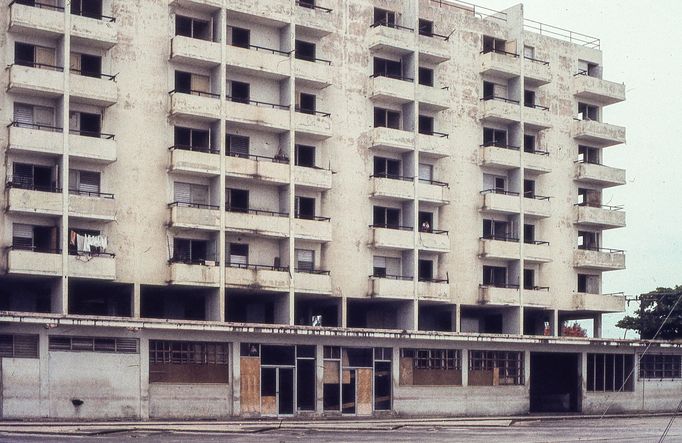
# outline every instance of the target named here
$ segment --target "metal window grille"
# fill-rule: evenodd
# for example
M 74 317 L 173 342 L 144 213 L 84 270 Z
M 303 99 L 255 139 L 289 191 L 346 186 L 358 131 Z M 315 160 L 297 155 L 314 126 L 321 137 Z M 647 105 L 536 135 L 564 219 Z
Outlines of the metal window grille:
M 96 337 L 49 336 L 49 351 L 89 352 L 118 353 L 135 354 L 139 352 L 138 339 L 130 338 Z
M 669 379 L 682 378 L 682 356 L 678 355 L 656 355 L 648 354 L 641 357 L 640 362 L 639 361 L 640 367 L 639 374 L 640 378 L 661 379 Z
M 499 372 L 499 385 L 524 385 L 524 369 L 523 352 L 511 351 L 470 351 L 469 358 L 469 370 L 492 370 L 497 368 Z
M 166 341 L 152 340 L 149 345 L 150 347 L 150 363 L 183 364 L 214 365 L 228 365 L 228 345 L 224 343 L 198 342 Z
M 0 336 L 0 357 L 15 358 L 38 358 L 39 354 L 38 347 L 39 335 L 24 335 L 4 334 Z

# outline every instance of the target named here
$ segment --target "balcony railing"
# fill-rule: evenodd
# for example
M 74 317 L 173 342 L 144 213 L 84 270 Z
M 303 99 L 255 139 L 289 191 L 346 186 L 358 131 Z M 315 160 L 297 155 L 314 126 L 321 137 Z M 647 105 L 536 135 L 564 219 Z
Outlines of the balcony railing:
M 517 192 L 504 190 L 505 189 L 490 188 L 492 189 L 487 189 L 479 192 L 483 195 L 486 194 L 496 194 L 512 196 L 517 196 L 521 195 Z
M 517 53 L 507 52 L 507 51 L 495 48 L 491 48 L 489 49 L 485 49 L 480 52 L 481 54 L 494 53 L 510 56 L 516 58 L 520 57 Z
M 324 112 L 313 109 L 303 108 L 298 105 L 295 107 L 295 111 L 300 113 L 314 115 L 325 117 L 330 117 L 331 113 Z
M 85 71 L 81 69 L 77 69 L 71 68 L 69 72 L 82 76 L 96 78 L 101 78 L 112 81 L 116 81 L 117 74 L 112 75 L 94 71 Z
M 70 129 L 69 132 L 71 134 L 84 136 L 88 137 L 99 138 L 110 140 L 114 140 L 115 136 L 114 134 L 104 133 L 97 131 Z
M 247 208 L 241 208 L 231 207 L 228 205 L 226 205 L 226 211 L 229 212 L 242 213 L 246 213 L 256 215 L 264 215 L 282 217 L 289 217 L 289 214 L 284 212 L 279 212 L 268 210 L 255 209 Z
M 370 25 L 370 28 L 372 28 L 381 26 L 388 27 L 396 29 L 405 30 L 412 32 L 414 31 L 414 29 L 409 27 L 399 25 L 395 23 L 390 23 L 384 20 L 379 20 Z
M 424 130 L 420 129 L 418 134 L 433 136 L 444 138 L 449 138 L 449 134 L 441 132 L 435 131 Z
M 412 231 L 413 227 L 404 226 L 397 224 L 372 224 L 368 226 L 371 228 L 376 228 L 391 229 L 395 230 Z
M 480 239 L 489 240 L 494 240 L 508 242 L 519 242 L 519 238 L 517 237 L 506 235 L 487 234 L 481 237 L 480 238 Z
M 550 287 L 544 286 L 528 286 L 524 285 L 524 289 L 526 290 L 543 291 L 549 291 Z
M 54 126 L 39 124 L 32 123 L 28 123 L 13 121 L 6 127 L 13 127 L 43 130 L 53 132 L 62 132 L 64 128 Z
M 536 63 L 543 65 L 549 65 L 549 61 L 542 60 L 538 59 L 532 57 L 524 56 L 524 59 Z
M 534 148 L 529 150 L 524 149 L 524 152 L 532 154 L 541 155 L 549 155 L 549 152 L 546 150 L 542 150 Z
M 330 271 L 329 270 L 325 270 L 306 268 L 295 268 L 295 272 L 299 273 L 303 273 L 319 275 L 330 275 Z
M 504 142 L 494 140 L 492 141 L 485 141 L 482 145 L 481 143 L 480 147 L 495 147 L 512 150 L 520 150 L 520 146 L 509 145 Z
M 169 95 L 176 93 L 186 94 L 198 96 L 202 97 L 219 98 L 220 94 L 197 90 L 189 89 L 174 89 L 170 91 L 169 90 Z
M 61 193 L 63 190 L 55 185 L 43 186 L 34 184 L 31 179 L 27 179 L 26 177 L 15 177 L 9 176 L 7 184 L 7 188 L 14 188 L 28 190 L 38 191 L 42 192 Z
M 524 239 L 524 243 L 526 244 L 541 245 L 549 245 L 550 243 L 549 241 L 545 241 L 531 240 Z
M 592 203 L 584 202 L 582 203 L 578 203 L 574 205 L 576 206 L 589 207 L 603 209 L 611 211 L 620 211 L 624 210 L 624 206 L 621 205 L 617 206 L 605 205 Z
M 115 258 L 115 254 L 109 252 L 89 250 L 90 251 L 73 249 L 68 251 L 69 255 L 75 256 L 102 257 L 106 257 Z
M 177 145 L 174 145 L 168 148 L 171 151 L 176 150 L 184 150 L 189 151 L 206 153 L 215 154 L 219 154 L 220 150 L 217 148 L 213 148 L 202 146 Z
M 368 276 L 371 278 L 378 278 L 396 280 L 408 281 L 412 281 L 414 277 L 408 276 L 401 276 L 382 273 L 380 274 L 373 274 Z
M 449 188 L 449 184 L 445 182 L 435 180 L 431 179 L 427 179 L 419 178 L 419 182 L 437 186 Z
M 64 11 L 64 7 L 58 6 L 52 4 L 37 2 L 27 2 L 19 0 L 14 0 L 9 3 L 10 8 L 13 4 L 18 4 L 26 6 L 30 6 L 42 9 L 46 9 L 56 11 Z
M 40 253 L 61 254 L 61 249 L 57 248 L 45 248 L 33 245 L 12 244 L 9 247 L 10 250 L 15 250 L 30 251 Z
M 69 189 L 69 194 L 74 195 L 93 197 L 109 199 L 114 199 L 114 194 L 112 193 L 105 193 L 101 192 L 87 191 L 75 189 Z
M 520 104 L 518 100 L 511 99 L 506 97 L 494 95 L 486 95 L 479 100 L 484 101 L 488 101 L 493 100 L 498 101 L 502 101 L 506 103 L 516 104 Z
M 485 283 L 485 282 L 479 286 L 483 288 L 488 287 L 500 288 L 513 289 L 519 289 L 521 285 L 515 284 L 510 284 L 505 282 L 503 283 L 493 282 Z
M 420 36 L 424 36 L 429 37 L 443 39 L 441 40 L 447 41 L 449 40 L 449 36 L 444 35 L 435 33 L 434 32 L 423 29 L 419 29 L 418 31 Z
M 308 56 L 299 54 L 294 51 L 296 59 L 315 63 L 323 63 L 329 65 L 331 65 L 331 60 Z
M 396 174 L 380 173 L 376 173 L 371 175 L 370 174 L 370 178 L 383 178 L 395 180 L 408 181 L 413 181 L 414 177 L 398 175 Z
M 326 217 L 310 215 L 302 214 L 295 214 L 295 218 L 300 219 L 306 220 L 323 221 L 330 221 L 331 219 L 330 217 Z
M 283 266 L 265 265 L 248 263 L 226 263 L 226 267 L 243 269 L 264 270 L 270 270 L 274 271 L 287 272 L 289 271 L 289 267 Z
M 30 67 L 55 71 L 59 72 L 63 72 L 63 66 L 58 66 L 36 62 L 32 60 L 15 60 L 14 64 L 7 66 L 9 68 L 15 65 L 22 66 Z
M 524 192 L 523 197 L 525 198 L 537 200 L 550 200 L 550 197 L 548 196 L 537 195 L 537 194 L 529 192 Z
M 449 285 L 449 277 L 448 277 L 444 279 L 440 279 L 432 277 L 418 277 L 418 281 L 420 282 L 435 283 L 448 283 Z
M 239 97 L 235 97 L 227 95 L 226 99 L 232 102 L 247 104 L 253 105 L 261 107 L 267 107 L 275 109 L 286 110 L 290 110 L 290 105 L 283 105 L 272 103 L 254 100 L 247 98 Z
M 538 109 L 545 111 L 549 111 L 550 108 L 548 107 L 537 104 L 531 103 L 526 103 L 528 102 L 524 103 L 524 106 L 529 108 Z
M 181 207 L 201 209 L 218 210 L 220 206 L 207 204 L 176 201 L 175 201 L 168 204 L 168 207 Z
M 108 16 L 100 14 L 93 14 L 88 11 L 79 10 L 75 10 L 71 9 L 71 14 L 74 15 L 90 18 L 107 22 L 112 22 L 112 23 L 116 21 L 116 17 Z
M 442 235 L 449 235 L 449 231 L 445 230 L 440 230 L 429 227 L 424 226 L 420 226 L 419 228 L 419 232 L 422 233 L 428 233 Z
M 307 1 L 297 0 L 296 3 L 299 6 L 310 9 L 318 10 L 325 13 L 331 13 L 333 10 L 329 8 L 323 7 L 316 5 L 314 1 Z
M 394 74 L 386 72 L 378 72 L 380 73 L 375 73 L 371 75 L 370 74 L 370 78 L 385 77 L 387 78 L 399 80 L 407 82 L 413 82 L 414 78 L 406 76 L 399 74 Z
M 580 250 L 584 250 L 602 252 L 618 254 L 624 254 L 625 252 L 626 251 L 621 249 L 605 248 L 597 246 L 585 245 L 579 245 L 578 248 Z
M 232 44 L 232 46 L 238 47 L 246 49 L 252 49 L 258 51 L 267 52 L 276 55 L 288 56 L 295 51 L 284 51 L 272 48 L 269 48 L 256 45 L 252 45 Z
M 217 260 L 217 256 L 207 255 L 203 257 L 175 256 L 171 257 L 168 261 L 169 264 L 177 263 L 181 264 L 194 265 L 206 265 L 209 261 L 211 265 L 212 264 L 219 265 L 219 261 Z
M 289 164 L 290 162 L 289 158 L 284 156 L 277 156 L 273 157 L 257 155 L 232 152 L 226 152 L 226 155 L 231 157 L 249 159 L 259 161 L 263 160 L 270 161 L 276 163 Z

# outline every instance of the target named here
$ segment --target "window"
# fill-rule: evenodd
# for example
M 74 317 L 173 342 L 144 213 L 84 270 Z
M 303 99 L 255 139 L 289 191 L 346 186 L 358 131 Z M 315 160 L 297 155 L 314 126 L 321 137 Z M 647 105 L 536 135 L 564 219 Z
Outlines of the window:
M 671 379 L 682 378 L 681 355 L 662 355 L 646 354 L 640 357 L 639 364 L 640 369 L 639 376 L 642 379 Z
M 299 249 L 295 249 L 296 257 L 296 271 L 314 271 L 315 255 L 315 250 Z
M 295 144 L 295 165 L 305 167 L 315 168 L 315 147 L 313 146 Z
M 205 240 L 174 238 L 173 247 L 173 257 L 172 261 L 180 263 L 191 264 L 205 264 L 206 261 L 215 259 L 213 253 L 209 258 L 209 242 Z
M 316 96 L 312 94 L 304 93 L 299 93 L 299 111 L 302 113 L 311 114 L 315 114 L 316 110 Z
M 379 206 L 374 206 L 373 211 L 373 224 L 378 227 L 393 228 L 400 228 L 400 209 L 383 207 Z
M 524 179 L 524 197 L 527 198 L 535 198 L 536 195 L 535 192 L 536 185 L 535 180 L 528 179 Z
M 534 47 L 525 45 L 524 48 L 524 57 L 527 59 L 535 60 L 535 49 Z
M 428 281 L 433 280 L 434 276 L 433 271 L 433 260 L 418 259 L 418 277 L 420 281 Z
M 55 48 L 52 48 L 19 42 L 15 42 L 14 63 L 18 65 L 33 67 L 54 69 L 56 62 L 56 52 Z
M 295 58 L 298 59 L 315 62 L 316 58 L 316 44 L 299 40 L 295 40 Z
M 101 137 L 101 114 L 72 111 L 69 115 L 69 128 L 71 132 L 82 136 L 93 137 Z
M 208 21 L 177 15 L 176 14 L 175 23 L 175 35 L 199 39 L 209 41 L 211 40 L 211 29 L 210 22 Z
M 310 197 L 305 197 L 295 196 L 295 208 L 296 210 L 295 214 L 296 218 L 307 219 L 315 219 L 315 199 Z
M 208 185 L 179 182 L 174 182 L 174 202 L 183 205 L 181 206 L 196 207 L 205 207 L 209 205 L 209 189 Z
M 528 290 L 532 290 L 536 288 L 535 281 L 535 271 L 531 269 L 524 269 L 524 285 L 524 289 Z
M 98 196 L 100 193 L 100 173 L 95 171 L 73 170 L 69 170 L 69 190 L 71 194 L 91 195 Z
M 102 18 L 102 0 L 71 0 L 71 14 L 77 15 L 81 15 L 85 17 L 100 19 Z
M 249 246 L 248 244 L 234 243 L 229 243 L 229 264 L 234 267 L 246 267 L 248 264 L 248 258 Z
M 423 115 L 419 115 L 418 121 L 419 133 L 427 135 L 434 135 L 434 118 L 430 116 Z
M 578 274 L 577 277 L 577 291 L 582 293 L 586 293 L 597 294 L 600 292 L 600 275 Z
M 433 232 L 434 224 L 434 220 L 433 222 L 434 215 L 432 212 L 424 211 L 419 211 L 418 214 L 419 232 Z
M 237 27 L 232 27 L 231 29 L 232 45 L 235 46 L 245 48 L 250 48 L 250 30 L 248 29 Z
M 523 352 L 493 351 L 483 351 L 473 350 L 469 352 L 469 385 L 474 386 L 516 385 L 524 385 L 524 369 Z
M 173 341 L 149 340 L 149 382 L 180 383 L 229 383 L 229 370 L 228 347 L 227 343 Z
M 13 121 L 20 127 L 44 129 L 54 129 L 54 108 L 48 107 L 38 106 L 14 102 L 14 108 Z
M 535 107 L 536 103 L 536 95 L 535 91 L 529 90 L 525 90 L 524 93 L 524 105 L 527 107 L 531 107 L 531 108 Z
M 374 127 L 385 127 L 395 129 L 400 129 L 400 118 L 401 120 L 400 112 L 396 111 L 393 111 L 382 108 L 374 107 Z
M 582 120 L 586 120 L 599 121 L 599 107 L 580 102 L 578 104 L 578 118 Z
M 593 77 L 601 78 L 601 69 L 598 64 L 589 62 L 584 60 L 578 60 L 578 74 L 585 75 Z
M 200 95 L 206 95 L 210 94 L 210 77 L 207 75 L 196 74 L 175 70 L 175 92 Z
M 483 266 L 483 285 L 487 286 L 500 287 L 507 287 L 507 267 Z
M 601 157 L 601 152 L 599 149 L 591 147 L 580 145 L 579 150 L 578 161 L 581 162 L 595 164 L 601 164 L 600 155 Z
M 35 165 L 31 164 L 14 162 L 12 166 L 13 173 L 11 183 L 12 187 L 18 187 L 24 189 L 34 190 L 46 192 L 54 192 L 58 191 L 56 178 L 52 167 Z
M 382 9 L 378 8 L 374 8 L 374 24 L 382 25 L 387 26 L 396 26 L 396 16 L 395 12 Z
M 510 223 L 506 221 L 500 221 L 496 220 L 484 219 L 483 222 L 483 239 L 491 239 L 508 241 L 513 240 L 517 240 L 512 233 Z
M 433 22 L 425 19 L 419 19 L 418 24 L 419 33 L 420 35 L 429 36 L 433 36 Z
M 587 353 L 587 391 L 592 392 L 609 392 L 634 391 L 634 378 L 633 374 L 634 364 L 634 355 L 630 354 L 595 354 Z
M 428 86 L 433 87 L 434 85 L 434 70 L 430 68 L 423 67 L 419 67 L 418 72 L 418 80 L 420 85 Z
M 58 227 L 54 226 L 36 226 L 14 223 L 12 236 L 13 234 L 12 244 L 14 248 L 27 250 L 31 250 L 35 252 L 54 253 L 60 253 L 59 244 Z
M 0 358 L 38 358 L 39 354 L 39 335 L 33 335 L 7 334 L 2 334 L 0 337 Z
M 507 131 L 491 128 L 483 128 L 483 146 L 488 146 L 507 147 Z
M 536 138 L 534 135 L 530 135 L 524 134 L 524 152 L 530 153 L 534 153 L 536 150 Z
M 231 101 L 240 103 L 244 103 L 248 104 L 250 101 L 250 84 L 244 82 L 234 81 L 229 81 L 230 91 L 230 95 Z
M 402 62 L 385 59 L 377 57 L 374 57 L 373 62 L 373 72 L 374 76 L 382 76 L 399 79 L 403 79 Z
M 401 259 L 396 257 L 373 256 L 373 277 L 397 277 L 402 275 L 401 269 Z
M 250 150 L 250 141 L 249 137 L 245 136 L 238 135 L 232 134 L 226 134 L 226 143 L 229 155 L 233 156 L 238 157 L 248 158 Z
M 210 131 L 201 129 L 176 126 L 174 128 L 174 143 L 175 147 L 187 149 L 194 151 L 205 152 L 210 151 Z
M 297 3 L 300 6 L 313 9 L 315 6 L 315 0 L 298 0 Z
M 93 352 L 114 353 L 135 354 L 139 353 L 138 339 L 130 338 L 108 337 L 85 337 L 63 336 L 54 336 L 49 336 L 49 351 Z
M 506 44 L 505 40 L 499 39 L 489 36 L 483 36 L 483 53 L 493 52 L 506 53 Z
M 418 170 L 419 177 L 420 181 L 426 182 L 430 182 L 433 181 L 433 165 L 423 163 L 419 163 Z
M 226 191 L 226 199 L 227 197 L 226 208 L 227 210 L 233 212 L 248 212 L 249 208 L 249 191 L 240 189 L 228 188 Z
M 531 224 L 524 224 L 524 242 L 527 243 L 534 243 L 535 241 L 535 226 Z
M 578 248 L 588 250 L 598 250 L 600 246 L 600 233 L 596 232 L 584 231 L 578 231 Z
M 462 384 L 461 375 L 461 351 L 449 349 L 401 349 L 400 372 L 400 385 L 458 386 Z
M 374 169 L 373 173 L 375 177 L 394 178 L 399 178 L 402 176 L 401 171 L 401 160 L 392 159 L 381 157 L 374 157 Z
M 100 56 L 95 56 L 86 54 L 74 53 L 70 53 L 70 71 L 88 77 L 100 78 L 102 73 L 102 60 Z

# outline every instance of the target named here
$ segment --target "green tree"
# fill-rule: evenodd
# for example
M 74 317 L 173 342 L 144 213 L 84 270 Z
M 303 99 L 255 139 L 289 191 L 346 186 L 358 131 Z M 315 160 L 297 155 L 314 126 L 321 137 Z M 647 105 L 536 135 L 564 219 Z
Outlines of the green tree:
M 637 331 L 642 339 L 652 339 L 663 323 L 665 321 L 660 333 L 656 338 L 665 340 L 682 339 L 682 285 L 679 285 L 674 288 L 658 288 L 650 293 L 639 295 L 639 307 L 635 312 L 633 316 L 626 316 L 615 325 L 623 329 Z M 671 313 L 667 321 L 664 320 Z

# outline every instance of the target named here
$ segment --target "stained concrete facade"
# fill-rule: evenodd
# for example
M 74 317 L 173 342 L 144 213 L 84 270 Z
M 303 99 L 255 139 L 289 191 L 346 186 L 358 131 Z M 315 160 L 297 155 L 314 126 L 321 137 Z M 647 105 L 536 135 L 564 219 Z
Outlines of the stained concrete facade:
M 602 231 L 626 226 L 623 208 L 602 205 L 602 190 L 625 183 L 625 171 L 603 165 L 603 150 L 625 142 L 625 130 L 603 118 L 604 107 L 625 100 L 624 86 L 605 79 L 598 39 L 549 27 L 524 18 L 522 4 L 500 12 L 472 5 L 437 1 L 245 1 L 239 0 L 101 1 L 101 9 L 45 2 L 3 2 L 0 17 L 1 110 L 0 171 L 5 177 L 0 232 L 0 308 L 17 320 L 38 313 L 59 318 L 98 317 L 137 322 L 154 317 L 175 324 L 197 322 L 336 328 L 559 336 L 564 320 L 594 319 L 594 337 L 600 337 L 601 313 L 623 311 L 624 297 L 602 293 L 601 274 L 625 268 L 624 252 L 602 245 Z M 141 362 L 136 383 L 115 394 L 111 411 L 81 409 L 84 416 L 174 416 L 191 409 L 199 416 L 239 415 L 238 397 L 210 410 L 167 403 L 168 398 L 186 398 L 188 402 L 235 395 L 231 387 L 146 385 Z M 42 362 L 48 356 L 41 333 L 41 368 L 26 368 L 55 399 L 69 382 L 58 377 L 78 360 Z M 407 394 L 403 408 L 396 388 L 391 410 L 407 413 L 416 406 Z M 106 244 L 83 249 L 76 239 L 85 234 L 106 239 Z M 22 411 L 22 395 L 10 394 L 4 406 Z M 41 390 L 41 416 L 59 416 L 52 408 Z M 528 409 L 522 391 L 516 405 L 506 413 Z M 147 351 L 142 333 L 138 355 Z M 19 371 L 6 359 L 10 374 Z

